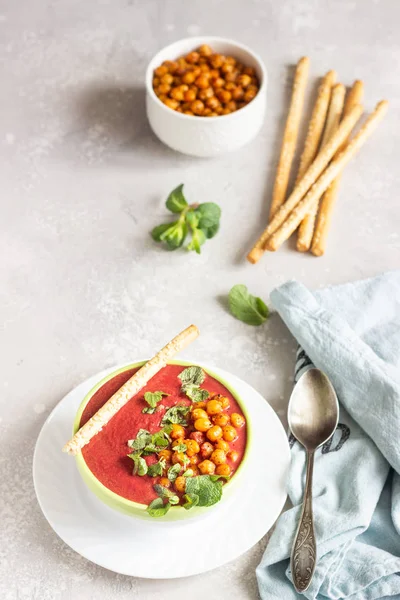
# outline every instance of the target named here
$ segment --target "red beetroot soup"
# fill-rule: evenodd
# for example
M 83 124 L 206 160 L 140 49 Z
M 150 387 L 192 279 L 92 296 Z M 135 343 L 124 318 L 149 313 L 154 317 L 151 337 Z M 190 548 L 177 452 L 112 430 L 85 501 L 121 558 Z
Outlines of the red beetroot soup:
M 145 429 L 154 434 L 162 428 L 161 421 L 167 409 L 177 404 L 193 405 L 191 401 L 181 390 L 181 382 L 178 376 L 187 366 L 170 364 L 161 369 L 141 391 L 129 401 L 91 441 L 82 450 L 83 457 L 90 470 L 101 483 L 115 493 L 129 500 L 143 504 L 148 504 L 158 496 L 152 486 L 161 479 L 156 477 L 133 475 L 133 460 L 127 456 L 133 450 L 126 445 L 128 440 L 134 439 L 140 429 Z M 104 384 L 90 399 L 83 412 L 80 422 L 80 426 L 84 425 L 98 410 L 138 369 L 134 368 L 120 373 Z M 238 403 L 226 387 L 207 373 L 201 387 L 211 394 L 219 394 L 229 399 L 230 407 L 224 410 L 224 414 L 243 413 Z M 237 429 L 237 439 L 229 442 L 229 449 L 238 453 L 235 463 L 228 458 L 227 463 L 231 469 L 231 477 L 235 473 L 242 460 L 246 445 L 246 425 Z M 163 398 L 154 414 L 143 414 L 142 410 L 147 406 L 143 396 L 147 392 L 162 391 L 170 395 Z M 157 455 L 151 455 L 145 458 L 148 465 L 158 461 Z M 184 428 L 189 432 L 190 428 Z

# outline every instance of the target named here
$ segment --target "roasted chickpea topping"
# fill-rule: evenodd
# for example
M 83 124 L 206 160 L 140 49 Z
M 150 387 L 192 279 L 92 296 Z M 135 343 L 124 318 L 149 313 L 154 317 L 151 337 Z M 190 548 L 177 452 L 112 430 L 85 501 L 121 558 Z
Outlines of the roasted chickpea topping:
M 184 493 L 186 488 L 186 478 L 182 476 L 178 476 L 180 477 L 177 477 L 174 483 L 175 489 L 180 493 Z
M 199 462 L 198 468 L 201 474 L 205 475 L 206 474 L 210 474 L 210 475 L 215 473 L 216 466 L 215 465 L 212 461 L 208 460 L 205 460 L 200 463 Z
M 210 459 L 216 465 L 220 465 L 226 463 L 226 455 L 224 451 L 219 449 L 217 449 L 212 452 Z
M 207 437 L 211 442 L 215 442 L 223 436 L 223 431 L 221 427 L 216 425 L 212 427 L 207 431 Z
M 195 420 L 203 418 L 208 419 L 208 413 L 203 409 L 199 408 L 195 408 L 191 411 L 192 417 Z
M 212 425 L 211 421 L 207 418 L 199 418 L 201 419 L 196 419 L 194 423 L 194 426 L 197 431 L 204 432 L 208 431 L 212 426 Z
M 158 455 L 160 459 L 161 458 L 163 458 L 168 462 L 166 463 L 171 462 L 172 452 L 171 450 L 165 449 L 163 450 L 161 450 Z
M 217 400 L 213 399 L 207 402 L 206 410 L 208 415 L 215 415 L 221 413 L 223 410 L 222 404 Z
M 214 450 L 214 449 L 213 445 L 209 442 L 204 442 L 201 446 L 200 452 L 202 457 L 205 458 L 209 458 Z
M 216 467 L 216 474 L 221 476 L 228 477 L 231 475 L 231 469 L 229 465 L 227 464 L 221 464 Z
M 200 452 L 200 447 L 198 443 L 194 440 L 190 439 L 188 440 L 184 440 L 184 444 L 185 444 L 187 448 L 186 452 L 188 457 L 192 457 Z
M 227 425 L 222 429 L 223 439 L 228 442 L 234 441 L 237 437 L 237 433 L 235 428 L 229 425 Z
M 227 458 L 234 463 L 238 461 L 239 455 L 237 451 L 229 451 L 227 455 Z
M 173 439 L 177 439 L 181 438 L 183 439 L 185 435 L 185 431 L 182 425 L 177 424 L 173 424 L 172 426 L 172 430 L 170 434 L 171 438 Z
M 216 425 L 223 427 L 228 424 L 229 424 L 230 418 L 227 414 L 218 414 L 212 417 L 212 422 Z
M 184 465 L 187 461 L 186 456 L 184 453 L 180 452 L 174 452 L 172 456 L 172 463 L 175 464 L 180 463 L 178 464 Z
M 231 422 L 233 426 L 233 427 L 238 428 L 242 427 L 245 423 L 245 420 L 243 416 L 237 413 L 232 413 L 231 416 Z
M 219 439 L 215 444 L 215 448 L 218 449 L 222 450 L 226 453 L 228 452 L 230 447 L 229 446 L 228 442 L 227 442 L 223 439 Z
M 173 110 L 190 116 L 207 117 L 229 114 L 238 110 L 253 100 L 259 90 L 259 81 L 254 68 L 243 65 L 233 57 L 215 53 L 211 47 L 205 44 L 185 55 L 173 60 L 167 60 L 154 70 L 153 79 L 153 89 L 158 98 L 167 106 Z
M 160 484 L 164 487 L 169 488 L 171 485 L 171 481 L 166 477 L 161 477 L 159 481 Z

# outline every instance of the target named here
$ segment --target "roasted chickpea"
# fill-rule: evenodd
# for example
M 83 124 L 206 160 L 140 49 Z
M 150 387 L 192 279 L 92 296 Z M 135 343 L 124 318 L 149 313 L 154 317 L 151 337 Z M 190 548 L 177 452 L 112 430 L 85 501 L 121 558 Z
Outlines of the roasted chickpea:
M 191 70 L 195 77 L 195 79 L 202 73 L 202 69 L 198 66 L 194 67 L 192 67 Z
M 237 83 L 244 88 L 246 88 L 251 82 L 251 78 L 249 75 L 245 74 L 241 74 L 237 79 Z
M 221 476 L 228 477 L 231 475 L 231 469 L 229 465 L 227 464 L 220 464 L 222 465 L 218 465 L 216 469 L 216 474 Z
M 242 100 L 244 96 L 244 91 L 242 87 L 238 86 L 236 86 L 235 89 L 232 90 L 232 97 L 235 101 Z
M 172 463 L 175 464 L 179 463 L 179 464 L 183 465 L 188 462 L 185 454 L 181 452 L 174 452 L 172 456 Z
M 228 452 L 227 457 L 230 461 L 234 462 L 234 463 L 238 461 L 239 455 L 237 451 L 236 451 L 233 450 Z
M 193 71 L 187 71 L 182 77 L 182 82 L 185 84 L 191 84 L 195 81 L 196 77 L 196 76 Z
M 209 84 L 209 77 L 207 77 L 203 72 L 195 81 L 196 86 L 201 89 L 205 89 L 208 88 Z
M 209 76 L 211 80 L 212 80 L 216 79 L 220 77 L 220 71 L 217 69 L 211 69 L 209 72 Z
M 201 473 L 201 474 L 205 475 L 206 474 L 214 474 L 215 472 L 216 467 L 214 463 L 209 460 L 205 460 L 200 463 L 199 462 L 198 468 Z
M 198 51 L 201 56 L 208 57 L 212 55 L 213 53 L 213 52 L 209 45 L 205 44 L 204 44 L 199 47 Z
M 185 57 L 187 62 L 191 64 L 195 64 L 199 61 L 200 57 L 200 54 L 196 51 L 192 51 L 194 52 L 191 52 Z
M 201 419 L 202 418 L 207 419 L 209 418 L 207 412 L 204 410 L 200 408 L 194 408 L 191 413 L 192 415 L 193 420 Z
M 182 110 L 185 111 L 190 110 L 190 108 L 191 102 L 183 102 L 181 105 Z
M 185 431 L 182 425 L 177 424 L 173 424 L 172 426 L 172 430 L 170 434 L 170 437 L 173 439 L 184 438 L 185 434 Z
M 211 455 L 210 460 L 216 465 L 218 465 L 226 463 L 226 455 L 224 451 L 220 449 L 215 449 Z
M 215 448 L 221 450 L 223 450 L 226 454 L 229 450 L 229 444 L 223 439 L 219 439 L 215 444 Z
M 206 100 L 206 104 L 209 109 L 214 110 L 221 105 L 220 104 L 220 103 L 216 96 L 212 96 Z
M 209 111 L 211 112 L 206 116 L 211 117 L 218 116 L 218 113 L 213 111 Z
M 218 77 L 211 82 L 214 89 L 222 88 L 225 84 L 225 80 L 220 77 Z
M 194 425 L 194 426 L 197 431 L 205 432 L 209 430 L 212 426 L 212 424 L 210 420 L 206 418 L 202 418 L 195 420 Z
M 217 106 L 215 109 L 214 109 L 217 114 L 217 115 L 221 115 L 223 110 L 223 109 L 222 105 Z
M 233 112 L 237 110 L 237 105 L 235 101 L 233 99 L 226 104 L 226 108 Z
M 207 431 L 207 437 L 210 441 L 214 442 L 221 438 L 223 436 L 223 432 L 222 428 L 216 425 L 212 427 Z
M 205 401 L 199 401 L 201 402 L 196 402 L 196 408 L 200 408 L 205 409 L 206 407 L 207 402 Z
M 224 89 L 225 89 L 231 92 L 231 94 L 233 90 L 236 89 L 236 85 L 232 82 L 227 82 Z
M 244 101 L 248 103 L 249 102 L 254 99 L 254 97 L 258 94 L 256 93 L 258 92 L 253 89 L 249 89 L 248 91 L 247 89 L 244 95 Z
M 222 405 L 218 400 L 212 399 L 207 402 L 207 411 L 208 415 L 215 415 L 221 413 L 223 410 Z
M 178 438 L 174 440 L 173 439 L 171 446 L 174 450 L 175 447 L 180 445 L 184 443 L 184 439 L 182 438 Z
M 221 68 L 225 61 L 225 57 L 223 55 L 219 54 L 216 53 L 216 54 L 211 55 L 210 60 L 211 65 L 215 68 Z
M 170 97 L 178 101 L 183 101 L 184 99 L 184 93 L 185 93 L 181 88 L 181 86 L 177 86 L 179 87 L 175 87 L 170 90 Z
M 193 476 L 198 476 L 199 474 L 199 470 L 197 465 L 191 465 L 190 468 L 191 468 L 193 472 Z
M 221 70 L 221 72 L 224 74 L 232 73 L 235 69 L 234 65 L 226 62 L 222 65 Z
M 200 445 L 206 441 L 205 434 L 199 431 L 194 431 L 196 432 L 192 432 L 189 437 L 194 440 Z
M 231 110 L 229 108 L 225 107 L 224 107 L 221 113 L 222 115 L 226 115 L 231 114 Z
M 206 117 L 210 115 L 212 111 L 211 110 L 211 109 L 206 107 L 203 112 L 202 115 L 204 117 Z
M 172 453 L 171 450 L 166 449 L 159 451 L 158 456 L 160 458 L 164 458 L 167 462 L 171 462 Z
M 214 450 L 214 449 L 213 445 L 209 442 L 204 442 L 201 446 L 200 451 L 201 455 L 203 458 L 207 458 L 210 457 Z
M 214 91 L 212 87 L 209 87 L 205 89 L 201 89 L 198 95 L 199 99 L 203 101 L 205 101 L 208 99 L 209 99 L 214 96 Z
M 250 76 L 250 77 L 254 77 L 255 75 L 255 71 L 253 67 L 244 67 L 243 69 L 243 73 Z
M 174 486 L 177 492 L 182 493 L 184 493 L 186 488 L 186 478 L 182 476 L 178 476 L 180 477 L 177 477 L 174 483 Z
M 171 86 L 169 84 L 165 84 L 163 83 L 159 85 L 155 93 L 167 95 L 170 91 L 171 90 Z
M 224 410 L 230 407 L 230 402 L 229 398 L 224 396 L 220 396 L 218 399 L 220 403 L 221 403 Z
M 225 59 L 225 63 L 233 65 L 236 65 L 237 62 L 235 58 L 231 56 L 226 56 Z
M 160 83 L 160 78 L 158 77 L 154 77 L 153 80 L 153 88 L 159 87 L 158 86 Z
M 191 105 L 191 110 L 192 110 L 194 114 L 201 115 L 204 109 L 204 103 L 200 100 L 195 100 Z
M 204 64 L 199 64 L 199 67 L 201 71 L 201 74 L 206 74 L 204 75 L 208 76 L 210 69 L 208 63 L 202 63 Z
M 191 467 L 198 464 L 200 460 L 198 454 L 194 454 L 194 455 L 190 457 L 190 463 Z
M 206 57 L 200 57 L 198 64 L 199 65 L 208 64 L 208 61 Z
M 218 414 L 212 417 L 212 422 L 216 425 L 223 427 L 228 424 L 229 424 L 230 419 L 228 415 L 226 414 Z
M 174 110 L 176 110 L 177 107 L 178 109 L 179 103 L 176 99 L 170 98 L 167 97 L 163 102 L 166 105 L 170 108 Z
M 193 90 L 188 90 L 188 91 L 184 93 L 183 100 L 184 98 L 185 102 L 189 102 L 192 103 L 194 99 L 195 101 L 196 99 L 196 92 Z
M 156 93 L 161 102 L 165 103 L 165 100 L 169 97 L 164 94 L 157 94 L 157 91 Z
M 234 441 L 237 437 L 237 433 L 233 426 L 228 425 L 223 428 L 223 439 L 228 442 Z
M 161 77 L 161 83 L 171 85 L 173 82 L 174 78 L 172 74 L 168 73 Z
M 164 487 L 168 488 L 172 485 L 171 484 L 170 480 L 166 477 L 161 477 L 158 483 Z
M 242 427 L 245 423 L 245 420 L 243 416 L 237 413 L 232 413 L 231 416 L 231 422 L 233 426 L 233 427 L 238 428 Z
M 184 114 L 194 116 L 194 113 L 192 111 L 188 110 L 184 110 L 184 112 L 183 110 Z
M 174 73 L 178 68 L 178 63 L 175 61 L 170 61 L 168 60 L 163 62 L 163 66 L 167 67 L 167 68 L 170 73 Z
M 186 452 L 189 458 L 200 452 L 200 447 L 198 443 L 194 440 L 190 439 L 188 440 L 184 440 L 184 444 L 185 444 L 187 448 Z
M 217 98 L 224 104 L 226 104 L 230 101 L 232 97 L 231 93 L 227 90 L 223 89 L 219 89 L 216 93 Z
M 164 75 L 168 73 L 168 68 L 164 65 L 162 65 L 157 68 L 156 68 L 154 72 L 156 76 L 161 78 Z
M 182 78 L 179 76 L 175 75 L 173 81 L 173 86 L 178 87 L 182 84 Z

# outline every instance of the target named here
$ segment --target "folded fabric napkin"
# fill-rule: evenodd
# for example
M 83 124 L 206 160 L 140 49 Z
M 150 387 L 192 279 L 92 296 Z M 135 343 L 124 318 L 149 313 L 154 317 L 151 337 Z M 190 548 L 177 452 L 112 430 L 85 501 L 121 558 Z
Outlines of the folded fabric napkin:
M 298 282 L 289 282 L 272 292 L 271 301 L 300 345 L 296 367 L 296 379 L 312 364 L 327 374 L 335 388 L 340 402 L 339 426 L 332 439 L 316 452 L 315 459 L 313 490 L 314 523 L 318 550 L 315 574 L 308 590 L 302 595 L 296 592 L 292 583 L 289 560 L 300 513 L 305 477 L 305 450 L 291 437 L 292 455 L 287 491 L 294 508 L 281 515 L 256 573 L 262 599 L 291 600 L 297 598 L 371 600 L 381 598 L 400 598 L 400 287 L 400 271 L 385 274 L 369 280 L 333 287 L 312 294 Z

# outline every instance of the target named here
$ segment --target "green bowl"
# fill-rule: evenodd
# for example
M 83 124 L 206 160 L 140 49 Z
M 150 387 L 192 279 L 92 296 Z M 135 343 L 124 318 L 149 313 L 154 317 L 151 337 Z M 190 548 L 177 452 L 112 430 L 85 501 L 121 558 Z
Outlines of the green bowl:
M 214 508 L 222 505 L 230 498 L 237 487 L 245 468 L 249 454 L 249 446 L 251 442 L 251 433 L 249 417 L 243 401 L 235 390 L 225 380 L 208 369 L 202 367 L 206 373 L 221 383 L 227 388 L 238 403 L 246 419 L 247 437 L 245 451 L 241 463 L 231 480 L 224 484 L 222 498 L 220 502 L 210 507 L 195 507 L 188 511 L 179 506 L 173 506 L 164 517 L 156 519 L 146 512 L 147 505 L 128 500 L 112 491 L 100 482 L 94 475 L 87 465 L 81 452 L 76 457 L 76 463 L 81 476 L 87 486 L 103 503 L 112 508 L 127 515 L 151 521 L 176 521 L 197 518 L 208 513 Z M 137 363 L 129 364 L 109 374 L 95 385 L 83 399 L 76 414 L 73 427 L 74 435 L 78 430 L 82 414 L 86 406 L 92 397 L 104 384 L 125 371 L 143 366 L 146 361 L 142 361 Z M 176 364 L 182 366 L 189 366 L 197 364 L 185 361 L 170 361 L 169 364 Z

